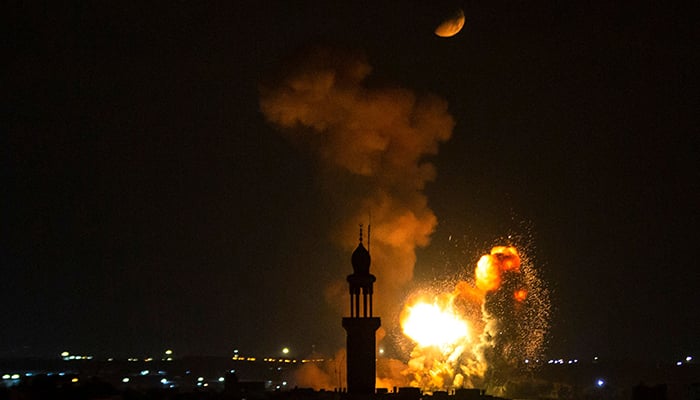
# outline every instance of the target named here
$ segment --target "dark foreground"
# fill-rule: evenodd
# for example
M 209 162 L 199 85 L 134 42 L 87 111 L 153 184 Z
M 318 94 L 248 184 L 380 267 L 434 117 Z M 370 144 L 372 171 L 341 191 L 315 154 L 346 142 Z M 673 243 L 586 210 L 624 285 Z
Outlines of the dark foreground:
M 237 362 L 227 358 L 207 357 L 190 357 L 167 362 L 87 361 L 75 361 L 27 359 L 0 360 L 0 400 L 66 399 L 85 400 L 110 399 L 116 400 L 145 399 L 278 400 L 363 400 L 349 395 L 342 390 L 330 391 L 317 391 L 296 387 L 294 380 L 295 365 L 264 362 Z M 505 398 L 512 399 L 643 399 L 700 400 L 700 364 L 690 363 L 679 365 L 624 365 L 620 363 L 592 363 L 571 365 L 544 365 L 506 383 L 501 397 L 490 396 L 478 389 L 460 389 L 449 392 L 421 393 L 417 388 L 404 388 L 380 389 L 372 398 L 379 400 L 479 400 Z

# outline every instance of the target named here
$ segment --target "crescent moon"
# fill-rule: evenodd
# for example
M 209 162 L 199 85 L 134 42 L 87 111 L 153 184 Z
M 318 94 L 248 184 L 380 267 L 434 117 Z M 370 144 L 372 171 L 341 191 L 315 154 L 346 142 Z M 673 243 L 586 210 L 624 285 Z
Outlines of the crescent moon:
M 458 13 L 454 16 L 444 21 L 436 28 L 434 32 L 437 36 L 442 37 L 451 37 L 455 35 L 460 32 L 464 25 L 465 21 L 465 16 L 463 10 L 460 9 Z

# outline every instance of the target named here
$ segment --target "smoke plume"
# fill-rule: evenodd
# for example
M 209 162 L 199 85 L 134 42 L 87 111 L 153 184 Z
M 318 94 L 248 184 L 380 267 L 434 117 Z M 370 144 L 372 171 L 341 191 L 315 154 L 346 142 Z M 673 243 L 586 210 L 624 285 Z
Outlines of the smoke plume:
M 427 246 L 438 221 L 423 192 L 426 183 L 435 178 L 435 168 L 425 157 L 437 154 L 439 144 L 450 138 L 454 124 L 445 101 L 432 95 L 420 96 L 406 89 L 395 87 L 370 87 L 367 81 L 372 69 L 362 56 L 332 49 L 315 49 L 306 53 L 277 79 L 261 88 L 260 108 L 269 122 L 281 128 L 285 134 L 311 152 L 320 160 L 322 180 L 334 214 L 333 219 L 340 221 L 334 232 L 328 232 L 341 247 L 351 249 L 357 243 L 348 241 L 350 231 L 354 236 L 360 223 L 366 223 L 371 214 L 372 234 L 371 238 L 372 272 L 378 276 L 375 301 L 376 312 L 388 322 L 397 313 L 402 287 L 412 279 L 417 247 Z
M 318 362 L 311 362 L 305 363 L 299 368 L 293 370 L 290 380 L 294 386 L 309 388 L 316 390 L 340 388 L 344 386 L 346 377 L 346 349 L 338 349 L 334 357 Z

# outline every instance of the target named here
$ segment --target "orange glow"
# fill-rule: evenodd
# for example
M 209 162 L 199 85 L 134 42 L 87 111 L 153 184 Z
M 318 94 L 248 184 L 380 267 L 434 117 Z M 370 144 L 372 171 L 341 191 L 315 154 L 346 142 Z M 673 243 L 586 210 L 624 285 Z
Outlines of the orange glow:
M 458 281 L 451 292 L 439 292 L 429 296 L 417 295 L 405 302 L 400 318 L 401 327 L 404 335 L 415 343 L 404 369 L 388 380 L 381 380 L 384 387 L 397 386 L 404 379 L 409 379 L 409 385 L 427 392 L 442 391 L 465 387 L 479 387 L 485 385 L 489 368 L 499 368 L 495 363 L 515 363 L 524 358 L 529 358 L 538 354 L 547 326 L 548 304 L 542 298 L 543 293 L 527 264 L 521 269 L 521 256 L 515 248 L 510 246 L 497 246 L 479 259 L 474 270 L 473 279 Z M 506 287 L 505 299 L 512 293 L 512 304 L 503 303 L 497 307 L 489 299 L 496 301 L 505 297 L 488 295 Z M 525 307 L 536 312 L 502 313 L 501 306 L 521 310 Z M 515 332 L 525 332 L 526 339 L 513 339 Z M 516 347 L 520 349 L 517 355 L 505 352 Z M 499 336 L 503 330 L 510 330 L 509 335 Z M 503 313 L 512 320 L 503 319 Z
M 445 293 L 429 298 L 414 298 L 406 304 L 400 318 L 401 326 L 404 334 L 416 343 L 411 353 L 411 357 L 401 375 L 410 379 L 410 385 L 430 391 L 458 387 L 462 387 L 465 373 L 482 376 L 478 361 L 470 357 L 478 346 L 483 323 L 466 312 L 465 301 L 471 304 L 469 300 L 476 299 L 479 292 L 483 298 L 484 291 L 470 290 L 464 285 L 459 285 L 453 293 Z M 464 357 L 468 357 L 474 362 L 468 362 L 468 365 L 461 365 L 460 360 Z M 401 380 L 394 380 L 392 385 L 382 382 L 387 387 L 395 386 Z M 479 300 L 474 306 L 481 308 Z
M 458 13 L 451 18 L 444 21 L 436 28 L 434 32 L 437 36 L 442 37 L 451 37 L 455 35 L 460 32 L 464 25 L 465 21 L 465 17 L 464 12 L 460 9 Z
M 507 271 L 519 272 L 521 260 L 516 249 L 511 246 L 497 246 L 492 248 L 491 254 L 482 256 L 478 262 L 475 272 L 476 286 L 483 291 L 491 291 L 496 290 L 500 287 L 502 278 L 501 277 L 502 272 Z
M 484 302 L 483 293 L 480 289 L 474 288 L 469 282 L 463 281 L 459 281 L 456 285 L 454 293 L 459 298 L 471 304 L 480 304 Z
M 441 348 L 446 346 L 450 346 L 456 343 L 470 340 L 467 322 L 460 317 L 451 307 L 441 307 L 436 301 L 432 304 L 423 301 L 419 301 L 412 305 L 406 307 L 401 319 L 401 324 L 404 334 L 412 339 L 422 347 L 435 346 Z
M 524 289 L 520 289 L 514 292 L 514 299 L 519 302 L 523 302 L 527 297 L 528 292 Z
M 476 286 L 483 291 L 491 291 L 497 289 L 500 285 L 501 282 L 499 270 L 497 268 L 490 255 L 483 255 L 478 262 L 475 272 Z

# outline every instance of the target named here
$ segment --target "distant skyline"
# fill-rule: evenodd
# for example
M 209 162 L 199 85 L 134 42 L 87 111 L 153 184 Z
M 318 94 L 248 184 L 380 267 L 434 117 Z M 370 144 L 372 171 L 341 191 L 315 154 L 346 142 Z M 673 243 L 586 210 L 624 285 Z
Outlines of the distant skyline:
M 698 62 L 693 14 L 679 6 L 660 4 L 593 4 L 442 1 L 414 2 L 399 8 L 395 2 L 242 1 L 223 4 L 20 4 L 7 7 L 2 31 L 8 62 L 2 74 L 2 183 L 0 254 L 0 357 L 19 355 L 57 357 L 62 351 L 113 357 L 156 355 L 170 347 L 178 354 L 231 355 L 233 350 L 268 357 L 288 346 L 298 358 L 316 351 L 332 355 L 346 341 L 340 319 L 348 313 L 344 277 L 351 272 L 350 253 L 357 244 L 358 225 L 368 223 L 361 199 L 374 207 L 382 192 L 395 201 L 384 210 L 374 209 L 373 242 L 401 243 L 373 262 L 383 326 L 397 326 L 394 311 L 414 289 L 447 286 L 470 275 L 479 257 L 498 244 L 516 244 L 550 290 L 552 313 L 546 353 L 552 357 L 673 360 L 688 355 L 700 357 L 700 316 L 696 300 L 700 284 L 695 253 L 700 219 L 700 160 L 698 102 L 693 83 Z M 395 108 L 398 124 L 408 136 L 373 136 L 374 123 L 391 116 L 392 106 L 344 109 L 368 122 L 332 149 L 301 140 L 265 111 L 265 88 L 292 75 L 302 53 L 316 47 L 327 48 L 367 67 L 365 80 L 353 81 L 363 94 L 392 93 L 388 99 L 410 99 Z M 395 239 L 381 224 L 408 209 L 416 217 L 409 240 Z M 435 26 L 461 8 L 467 18 L 463 30 L 449 39 L 434 35 Z M 354 153 L 360 136 L 382 149 L 398 146 L 406 152 Z M 400 353 L 402 339 L 394 329 L 379 345 Z M 331 109 L 329 127 L 342 119 L 341 112 Z

